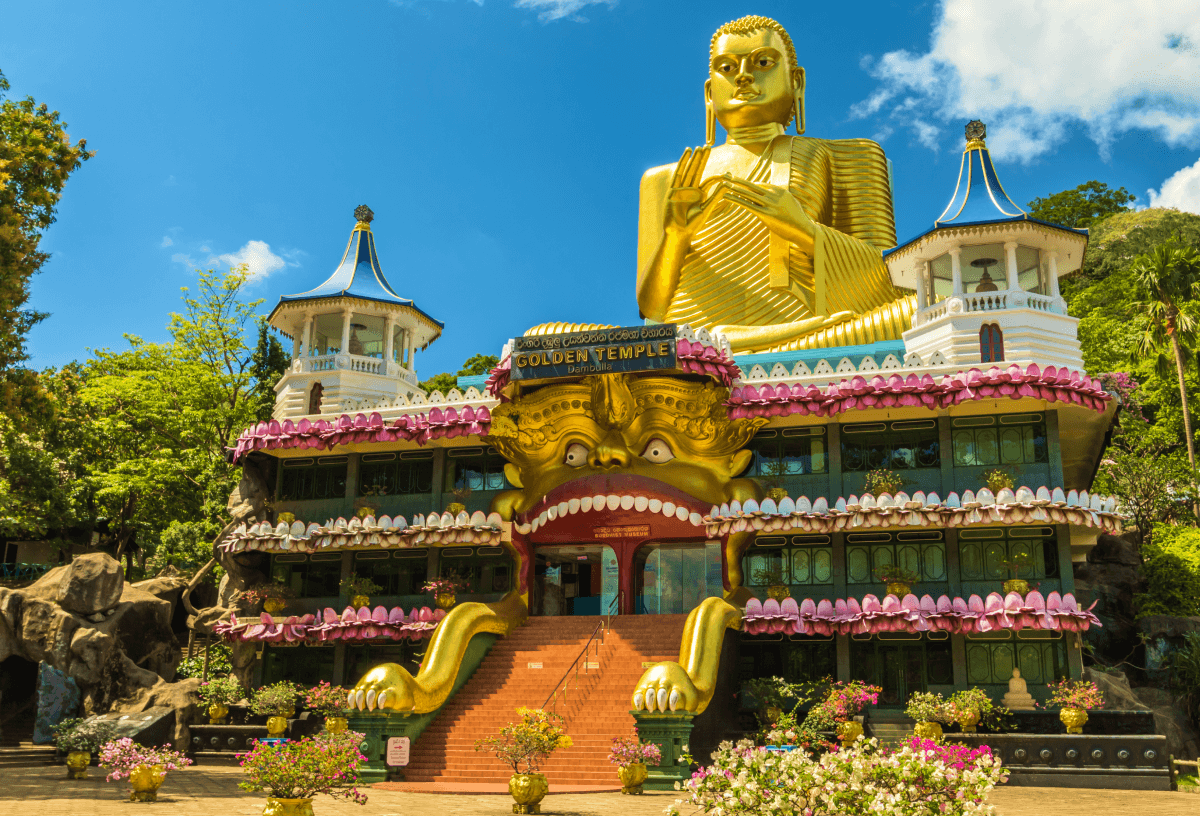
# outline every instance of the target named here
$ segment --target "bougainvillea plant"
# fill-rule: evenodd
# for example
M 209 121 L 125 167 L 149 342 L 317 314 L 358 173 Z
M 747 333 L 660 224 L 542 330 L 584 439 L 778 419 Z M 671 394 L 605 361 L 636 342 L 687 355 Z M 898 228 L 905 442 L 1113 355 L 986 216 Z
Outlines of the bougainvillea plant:
M 957 691 L 946 702 L 953 721 L 958 722 L 971 713 L 981 721 L 994 709 L 994 703 L 985 691 L 976 687 Z
M 269 797 L 281 799 L 307 799 L 323 794 L 364 805 L 368 798 L 355 787 L 359 767 L 367 758 L 357 749 L 365 735 L 348 730 L 337 734 L 322 733 L 316 736 L 274 743 L 257 742 L 251 751 L 237 755 L 246 779 L 238 787 L 248 791 L 265 791 Z
M 240 600 L 249 607 L 253 608 L 258 606 L 268 599 L 287 599 L 295 597 L 295 593 L 290 586 L 276 582 L 258 584 L 251 588 L 241 591 Z
M 620 767 L 625 767 L 636 764 L 648 764 L 657 765 L 661 760 L 661 750 L 657 745 L 651 742 L 641 742 L 635 727 L 633 733 L 627 737 L 614 737 L 612 741 L 612 747 L 608 758 L 611 763 Z
M 470 583 L 467 578 L 452 570 L 448 570 L 440 577 L 428 580 L 422 588 L 423 592 L 438 595 L 453 595 L 459 592 L 466 592 L 470 590 Z
M 198 693 L 205 706 L 222 705 L 228 706 L 242 700 L 245 695 L 243 688 L 234 677 L 224 677 L 203 682 L 198 689 Z
M 271 685 L 261 687 L 254 691 L 251 700 L 251 710 L 256 715 L 279 716 L 287 715 L 294 710 L 300 695 L 296 687 L 287 681 L 282 681 Z
M 864 492 L 877 496 L 886 493 L 893 495 L 905 485 L 908 480 L 898 472 L 887 468 L 879 468 L 867 472 L 864 478 Z
M 946 699 L 940 694 L 933 692 L 914 692 L 909 698 L 905 711 L 905 715 L 918 722 L 934 722 L 946 724 L 953 722 L 953 713 Z
M 839 723 L 846 722 L 863 711 L 866 705 L 876 703 L 883 688 L 858 681 L 843 682 L 839 681 L 832 684 L 824 699 L 811 709 L 804 723 L 816 730 L 832 730 Z
M 309 689 L 304 695 L 305 706 L 311 710 L 329 717 L 343 716 L 348 710 L 348 690 L 339 686 L 334 686 L 325 681 L 321 681 L 318 685 Z
M 1047 705 L 1065 708 L 1097 709 L 1103 707 L 1104 697 L 1096 683 L 1088 681 L 1073 681 L 1066 678 L 1057 683 L 1047 685 L 1051 693 Z
M 145 747 L 133 742 L 129 737 L 107 742 L 100 750 L 99 766 L 110 770 L 106 780 L 113 781 L 127 778 L 132 770 L 140 766 L 160 766 L 164 771 L 179 770 L 191 765 L 193 761 L 168 745 L 157 747 Z
M 340 582 L 340 589 L 343 594 L 349 596 L 368 596 L 382 591 L 383 587 L 375 583 L 368 577 L 360 577 L 355 573 L 351 573 L 349 577 Z
M 522 707 L 515 710 L 521 718 L 519 722 L 507 724 L 501 728 L 499 734 L 475 741 L 475 751 L 490 750 L 499 759 L 512 768 L 514 774 L 536 774 L 541 764 L 555 750 L 572 746 L 573 740 L 564 732 L 562 716 L 539 709 L 530 709 Z

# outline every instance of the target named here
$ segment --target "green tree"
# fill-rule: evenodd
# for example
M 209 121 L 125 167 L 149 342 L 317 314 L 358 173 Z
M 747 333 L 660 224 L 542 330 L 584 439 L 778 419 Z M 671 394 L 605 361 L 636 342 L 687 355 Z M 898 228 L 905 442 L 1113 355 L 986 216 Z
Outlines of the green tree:
M 499 362 L 499 357 L 491 355 L 476 354 L 466 360 L 456 374 L 444 372 L 420 383 L 420 387 L 428 393 L 435 391 L 446 393 L 450 390 L 457 387 L 457 377 L 462 376 L 476 376 L 489 373 Z
M 268 421 L 271 417 L 276 398 L 275 386 L 286 371 L 291 361 L 289 356 L 280 342 L 270 331 L 270 327 L 264 318 L 259 318 L 257 344 L 252 355 L 251 372 L 254 382 L 253 394 L 257 404 L 256 418 L 260 421 Z
M 1183 349 L 1194 345 L 1196 320 L 1187 306 L 1200 295 L 1200 254 L 1195 249 L 1170 240 L 1137 257 L 1131 267 L 1136 288 L 1133 309 L 1147 320 L 1136 351 L 1144 357 L 1156 357 L 1159 376 L 1173 361 L 1180 393 L 1185 440 L 1192 471 L 1196 467 L 1194 443 L 1191 425 Z M 1163 348 L 1170 349 L 1171 360 L 1167 361 Z
M 1111 189 L 1103 182 L 1091 180 L 1072 189 L 1059 192 L 1044 198 L 1036 198 L 1028 204 L 1030 217 L 1073 228 L 1087 228 L 1095 221 L 1116 213 L 1127 211 L 1128 206 L 1136 197 L 1123 188 Z

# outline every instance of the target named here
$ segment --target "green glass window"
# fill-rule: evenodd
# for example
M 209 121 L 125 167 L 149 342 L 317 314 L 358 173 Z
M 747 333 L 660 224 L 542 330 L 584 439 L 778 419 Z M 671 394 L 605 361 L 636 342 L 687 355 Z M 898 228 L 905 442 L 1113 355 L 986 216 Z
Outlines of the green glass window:
M 904 470 L 941 467 L 940 440 L 936 420 L 920 420 L 849 424 L 841 426 L 842 469 L 848 472 L 863 472 L 881 468 Z
M 501 547 L 454 547 L 441 550 L 440 558 L 440 571 L 444 574 L 451 570 L 471 581 L 469 593 L 498 593 L 507 592 L 511 585 L 513 564 L 510 555 Z
M 976 635 L 968 636 L 966 646 L 967 682 L 973 685 L 994 684 L 1007 684 L 1011 677 L 1013 668 L 1020 667 L 1022 677 L 1032 686 L 1049 684 L 1067 676 L 1067 664 L 1064 643 L 1060 634 L 1051 632 L 1037 632 L 1038 638 L 1010 638 L 1003 640 Z M 1011 636 L 1012 632 L 998 633 Z
M 1053 527 L 992 527 L 959 530 L 960 571 L 962 579 L 968 581 L 1002 581 L 1013 577 L 1034 580 L 1058 577 L 1057 538 Z M 1012 575 L 1008 564 L 1019 564 L 1019 574 Z
M 346 490 L 347 457 L 343 456 L 283 460 L 279 494 L 279 501 L 290 501 L 337 498 L 344 498 Z
M 379 496 L 428 494 L 432 492 L 433 472 L 433 451 L 407 451 L 398 453 L 364 454 L 360 463 L 359 496 Z
M 486 491 L 499 490 L 511 487 L 504 475 L 506 460 L 492 448 L 469 448 L 465 449 L 450 449 L 448 453 L 453 467 L 453 487 L 457 490 Z
M 748 446 L 755 454 L 745 475 L 772 478 L 825 473 L 829 471 L 826 430 L 823 426 L 802 428 L 772 429 L 760 431 Z
M 837 675 L 836 656 L 836 641 L 832 638 L 811 638 L 798 636 L 777 640 L 745 638 L 740 643 L 740 662 L 739 679 L 743 682 L 756 678 L 779 676 L 792 683 L 813 682 Z
M 847 584 L 867 584 L 878 583 L 875 572 L 885 566 L 896 564 L 919 575 L 921 581 L 939 582 L 947 580 L 945 543 L 942 532 L 937 530 L 922 530 L 891 533 L 851 533 L 846 535 Z
M 376 594 L 383 596 L 407 596 L 420 595 L 427 576 L 427 549 L 413 549 L 390 552 L 382 551 L 359 552 L 355 554 L 354 571 L 359 577 L 367 577 L 384 588 Z
M 1048 462 L 1048 449 L 1044 414 L 1017 414 L 1013 415 L 957 417 L 952 420 L 952 439 L 955 467 L 1032 464 Z
M 778 576 L 785 584 L 802 586 L 831 585 L 833 580 L 832 547 L 829 536 L 762 536 L 757 539 L 756 544 L 743 558 L 743 568 L 748 587 L 768 587 Z
M 290 587 L 297 597 L 318 597 L 327 598 L 336 597 L 340 595 L 341 563 L 341 553 L 327 553 L 299 554 L 280 554 L 272 557 L 271 573 L 272 579 Z

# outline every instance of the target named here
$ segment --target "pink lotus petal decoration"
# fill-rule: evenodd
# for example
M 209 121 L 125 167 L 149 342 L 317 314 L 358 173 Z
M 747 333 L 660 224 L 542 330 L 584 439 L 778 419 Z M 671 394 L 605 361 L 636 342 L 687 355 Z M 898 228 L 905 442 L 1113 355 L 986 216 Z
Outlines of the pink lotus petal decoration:
M 232 613 L 229 622 L 219 622 L 214 627 L 215 633 L 231 641 L 250 642 L 263 642 L 312 643 L 342 641 L 349 642 L 379 640 L 417 640 L 429 637 L 447 612 L 440 609 L 434 611 L 427 607 L 415 608 L 406 614 L 402 608 L 378 606 L 373 610 L 366 608 L 356 611 L 348 606 L 340 615 L 329 607 L 316 615 L 307 614 L 276 620 L 266 613 L 249 623 L 240 621 Z

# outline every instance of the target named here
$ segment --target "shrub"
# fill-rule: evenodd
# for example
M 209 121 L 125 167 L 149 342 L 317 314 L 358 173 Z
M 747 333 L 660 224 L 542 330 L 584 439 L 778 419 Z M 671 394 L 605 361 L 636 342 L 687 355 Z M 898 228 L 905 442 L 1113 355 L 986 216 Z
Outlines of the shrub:
M 537 773 L 541 764 L 555 750 L 572 746 L 573 742 L 562 727 L 563 720 L 559 715 L 539 709 L 533 710 L 523 707 L 515 710 L 522 719 L 516 723 L 510 723 L 502 727 L 499 734 L 475 741 L 475 751 L 488 750 L 494 752 L 495 756 L 511 767 L 514 774 L 522 773 L 529 774 Z
M 623 738 L 615 736 L 612 741 L 612 748 L 608 759 L 612 764 L 622 767 L 641 763 L 657 765 L 661 760 L 661 751 L 657 745 L 651 742 L 641 742 L 635 726 L 631 736 Z
M 902 488 L 909 481 L 902 475 L 896 471 L 885 468 L 879 468 L 867 472 L 864 478 L 864 492 L 877 496 L 885 493 L 894 494 Z
M 325 681 L 321 681 L 318 685 L 308 690 L 305 694 L 305 706 L 311 710 L 332 717 L 343 716 L 348 709 L 348 690 L 339 686 L 333 686 Z
M 248 791 L 265 791 L 269 797 L 285 799 L 305 799 L 320 794 L 346 799 L 363 806 L 368 798 L 355 787 L 358 768 L 366 759 L 357 748 L 365 735 L 351 731 L 345 731 L 338 734 L 326 734 L 273 744 L 258 742 L 250 751 L 237 755 L 246 778 L 238 787 Z
M 994 704 L 986 692 L 979 688 L 969 688 L 971 689 L 960 690 L 951 695 L 947 702 L 948 711 L 951 715 L 951 720 L 957 722 L 965 715 L 973 713 L 982 722 L 995 708 Z
M 191 765 L 192 761 L 166 744 L 160 748 L 142 746 L 133 742 L 131 738 L 122 738 L 102 745 L 99 766 L 111 770 L 107 777 L 108 782 L 127 778 L 132 770 L 140 766 L 162 766 L 164 771 L 179 770 Z
M 228 644 L 219 642 L 209 645 L 208 672 L 209 677 L 224 677 L 232 671 L 232 653 L 231 648 Z M 176 679 L 195 678 L 202 678 L 204 674 L 204 655 L 203 651 L 191 658 L 184 659 L 176 668 Z
M 1104 701 L 1104 696 L 1095 683 L 1088 681 L 1074 681 L 1064 678 L 1057 683 L 1048 685 L 1051 695 L 1047 705 L 1052 706 L 1056 705 L 1065 708 L 1070 707 L 1087 709 L 1102 708 Z
M 251 710 L 256 715 L 279 716 L 287 715 L 295 709 L 299 696 L 297 688 L 289 682 L 283 681 L 271 685 L 261 687 L 254 691 L 251 700 Z
M 228 706 L 237 702 L 245 697 L 245 692 L 239 682 L 234 677 L 223 677 L 203 682 L 198 691 L 201 700 L 205 706 L 222 705 Z
M 811 709 L 804 724 L 817 731 L 832 730 L 839 723 L 848 721 L 861 712 L 867 704 L 875 704 L 882 690 L 880 687 L 867 684 L 861 681 L 839 682 L 831 685 L 823 700 Z
M 349 577 L 340 582 L 340 589 L 343 594 L 351 597 L 356 596 L 369 596 L 379 592 L 384 588 L 375 583 L 368 577 L 360 577 L 355 573 L 351 573 Z
M 1137 616 L 1157 615 L 1190 616 L 1200 615 L 1200 529 L 1175 525 L 1157 524 L 1150 539 L 1143 547 L 1144 562 L 1141 571 L 1147 582 L 1147 592 L 1135 595 L 1134 602 Z
M 52 728 L 55 744 L 59 751 L 66 753 L 77 751 L 92 753 L 99 751 L 101 747 L 115 738 L 117 733 L 116 725 L 107 720 L 76 718 L 71 718 L 63 720 Z
M 909 698 L 905 713 L 909 717 L 919 722 L 936 722 L 946 724 L 953 722 L 952 712 L 948 703 L 941 694 L 930 692 L 915 692 Z

